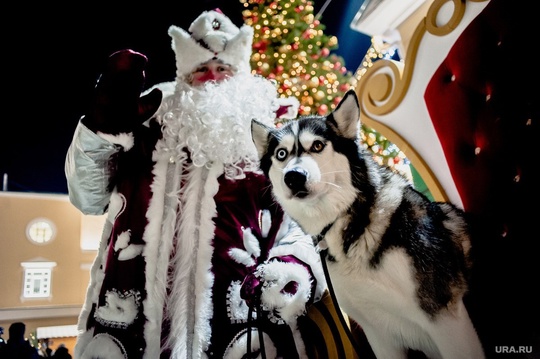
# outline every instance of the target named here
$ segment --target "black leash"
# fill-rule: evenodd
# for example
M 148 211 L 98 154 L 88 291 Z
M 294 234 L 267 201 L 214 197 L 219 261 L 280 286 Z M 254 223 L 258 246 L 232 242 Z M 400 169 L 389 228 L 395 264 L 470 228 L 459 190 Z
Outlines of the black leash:
M 262 316 L 261 318 L 262 310 L 259 298 L 257 298 L 254 305 L 255 309 L 256 317 L 255 321 L 256 323 L 255 327 L 258 333 L 261 357 L 262 359 L 266 359 L 266 354 L 264 342 L 264 332 L 261 328 Z M 247 347 L 246 358 L 252 358 L 251 344 L 252 338 L 252 317 L 254 309 L 250 306 L 248 310 L 247 331 Z
M 257 308 L 257 317 L 258 325 L 257 327 L 259 335 L 259 342 L 261 353 L 261 357 L 262 359 L 266 359 L 266 352 L 264 342 L 264 332 L 261 328 L 262 318 L 262 309 L 260 303 L 258 303 Z
M 248 314 L 247 337 L 247 347 L 246 349 L 247 353 L 246 353 L 248 358 L 251 358 L 251 353 L 252 355 L 251 348 L 251 331 L 252 333 L 251 327 L 252 329 L 251 324 L 252 318 L 253 308 L 250 306 L 248 310 Z
M 358 357 L 361 358 L 360 352 L 360 348 L 350 329 L 348 324 L 343 315 L 343 313 L 340 307 L 335 294 L 331 281 L 326 262 L 326 258 L 328 249 L 321 249 L 319 252 L 324 273 L 327 282 L 327 286 L 333 303 L 337 313 L 339 319 L 342 326 L 346 333 L 348 338 L 352 345 Z M 327 229 L 317 236 L 319 238 L 323 237 L 331 226 L 324 229 Z M 314 243 L 319 244 L 320 240 Z M 313 240 L 316 240 L 315 236 Z

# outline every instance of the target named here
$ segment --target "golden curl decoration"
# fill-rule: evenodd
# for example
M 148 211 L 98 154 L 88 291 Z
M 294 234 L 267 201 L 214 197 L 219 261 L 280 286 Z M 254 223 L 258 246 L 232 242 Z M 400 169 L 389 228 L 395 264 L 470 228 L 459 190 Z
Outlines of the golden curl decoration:
M 380 116 L 385 115 L 393 111 L 399 106 L 408 90 L 410 85 L 417 57 L 419 45 L 426 32 L 436 36 L 443 36 L 452 32 L 462 21 L 465 11 L 467 2 L 481 2 L 490 0 L 434 0 L 427 12 L 426 17 L 422 19 L 411 36 L 406 61 L 402 62 L 384 59 L 373 62 L 371 67 L 367 67 L 356 85 L 355 91 L 359 99 L 361 110 L 361 119 L 364 124 L 378 131 L 396 145 L 411 161 L 429 189 L 435 200 L 447 201 L 448 198 L 443 188 L 423 159 L 416 151 L 413 146 L 406 141 L 390 127 L 374 119 L 373 116 Z M 453 11 L 446 24 L 437 24 L 437 16 L 447 2 L 453 2 Z
M 419 45 L 423 36 L 427 32 L 437 36 L 444 36 L 453 31 L 460 23 L 465 12 L 466 0 L 435 0 L 430 7 L 425 18 L 419 24 L 412 35 L 407 53 L 407 59 L 404 64 L 398 61 L 384 59 L 376 61 L 372 65 L 360 79 L 356 87 L 356 92 L 360 101 L 363 112 L 375 115 L 384 115 L 394 110 L 402 101 L 410 85 Z M 446 2 L 453 2 L 453 12 L 448 22 L 442 25 L 437 25 L 437 16 Z M 481 2 L 487 0 L 468 0 L 474 2 Z

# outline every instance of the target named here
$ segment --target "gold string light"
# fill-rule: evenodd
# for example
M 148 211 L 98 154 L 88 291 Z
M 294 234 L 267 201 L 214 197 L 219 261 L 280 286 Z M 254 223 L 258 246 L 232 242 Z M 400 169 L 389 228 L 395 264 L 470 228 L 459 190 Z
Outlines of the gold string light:
M 373 45 L 366 54 L 358 70 L 353 74 L 347 70 L 342 58 L 331 52 L 338 48 L 338 40 L 336 36 L 324 34 L 325 27 L 313 13 L 314 9 L 312 1 L 302 0 L 271 1 L 267 0 L 240 0 L 244 7 L 243 16 L 245 23 L 254 28 L 253 52 L 251 58 L 252 72 L 276 81 L 280 97 L 295 96 L 300 102 L 299 115 L 317 114 L 324 115 L 335 109 L 345 92 L 354 87 L 359 79 L 372 64 L 383 56 Z M 392 166 L 403 162 L 405 158 L 401 151 L 375 130 L 362 126 L 360 134 L 365 145 L 375 156 L 378 161 Z
M 336 105 L 335 96 L 341 96 L 352 86 L 350 80 L 355 78 L 344 66 L 342 58 L 330 52 L 338 46 L 337 37 L 324 34 L 325 27 L 313 14 L 314 8 L 311 1 L 301 0 L 277 1 L 255 0 L 240 0 L 244 7 L 243 16 L 246 24 L 253 26 L 255 30 L 253 46 L 254 50 L 251 60 L 253 73 L 273 79 L 277 82 L 280 96 L 296 96 L 301 104 L 298 114 L 303 115 L 315 113 L 323 115 L 334 109 Z

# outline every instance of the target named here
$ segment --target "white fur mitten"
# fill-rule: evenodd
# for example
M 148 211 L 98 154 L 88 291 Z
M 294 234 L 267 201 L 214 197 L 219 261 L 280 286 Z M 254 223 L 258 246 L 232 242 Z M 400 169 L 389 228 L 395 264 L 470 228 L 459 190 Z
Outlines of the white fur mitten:
M 306 305 L 313 300 L 315 284 L 315 280 L 310 272 L 309 267 L 304 264 L 293 256 L 288 256 L 280 259 L 274 258 L 258 266 L 251 279 L 245 280 L 242 292 L 244 296 L 260 296 L 260 302 L 262 309 L 268 312 L 271 320 L 277 323 L 284 323 L 291 324 L 296 322 L 296 318 L 304 314 L 306 310 Z M 253 298 L 244 298 L 249 303 L 254 303 Z

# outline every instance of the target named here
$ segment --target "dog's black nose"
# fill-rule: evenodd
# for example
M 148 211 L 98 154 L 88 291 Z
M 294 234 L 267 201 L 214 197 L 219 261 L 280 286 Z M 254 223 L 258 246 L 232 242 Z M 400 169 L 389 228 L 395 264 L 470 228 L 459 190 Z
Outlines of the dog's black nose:
M 307 196 L 308 192 L 305 186 L 307 181 L 307 173 L 304 169 L 296 167 L 292 169 L 285 173 L 284 177 L 284 181 L 287 186 L 291 189 L 294 196 L 301 198 Z

